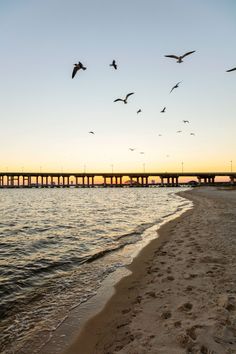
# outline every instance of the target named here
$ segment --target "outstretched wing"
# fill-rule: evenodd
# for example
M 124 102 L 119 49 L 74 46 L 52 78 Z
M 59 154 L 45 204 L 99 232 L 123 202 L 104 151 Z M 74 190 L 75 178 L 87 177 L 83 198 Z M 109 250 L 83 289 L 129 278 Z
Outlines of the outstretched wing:
M 179 57 L 175 55 L 165 55 L 165 57 L 174 58 L 175 59 L 179 59 Z
M 75 66 L 72 73 L 72 80 L 76 74 L 78 70 L 78 67 Z
M 127 100 L 129 96 L 133 95 L 134 93 L 133 91 L 132 93 L 128 93 L 126 96 L 125 100 Z
M 225 71 L 228 72 L 235 71 L 236 69 L 236 67 L 228 70 Z
M 80 62 L 79 63 L 79 68 L 83 69 L 84 70 L 88 69 Z
M 114 102 L 123 101 L 125 100 L 119 98 L 115 100 L 114 101 Z
M 195 52 L 195 51 L 196 50 L 185 53 L 182 57 L 182 58 L 186 57 L 186 56 L 191 54 Z

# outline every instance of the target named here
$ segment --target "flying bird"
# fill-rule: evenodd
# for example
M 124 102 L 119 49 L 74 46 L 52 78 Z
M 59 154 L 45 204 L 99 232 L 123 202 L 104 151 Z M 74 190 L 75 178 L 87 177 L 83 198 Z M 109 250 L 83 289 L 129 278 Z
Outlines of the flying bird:
M 136 149 L 134 148 L 129 148 L 130 151 L 134 151 Z
M 181 63 L 183 62 L 183 58 L 195 52 L 195 50 L 193 51 L 188 52 L 183 55 L 179 56 L 175 55 L 165 55 L 165 57 L 167 57 L 177 59 L 177 63 Z
M 225 71 L 228 72 L 235 71 L 236 69 L 236 67 L 228 70 Z
M 179 84 L 182 82 L 178 82 L 175 86 L 173 86 L 170 92 L 170 93 L 175 89 L 179 87 Z
M 89 134 L 94 134 L 92 135 L 96 134 L 92 131 L 89 131 Z
M 187 120 L 183 120 L 184 123 L 189 123 L 189 121 Z
M 111 64 L 109 65 L 113 67 L 114 67 L 115 70 L 117 70 L 117 65 L 115 60 L 113 60 Z
M 195 136 L 195 133 L 190 133 L 190 135 Z
M 123 101 L 125 105 L 126 103 L 127 105 L 127 101 L 128 97 L 134 94 L 134 92 L 130 93 L 128 93 L 124 99 L 119 98 L 115 100 L 114 101 L 114 102 Z
M 158 136 L 162 136 L 162 134 L 158 134 Z
M 137 112 L 137 114 L 141 113 L 142 111 L 140 108 Z
M 166 107 L 164 107 L 161 111 L 161 113 L 165 113 Z
M 83 66 L 84 65 L 80 62 L 77 63 L 79 64 L 74 64 L 74 66 L 72 74 L 72 80 L 76 74 L 78 70 L 83 69 L 81 70 L 86 70 L 87 68 Z
M 178 129 L 177 133 L 181 133 L 183 131 L 179 130 Z

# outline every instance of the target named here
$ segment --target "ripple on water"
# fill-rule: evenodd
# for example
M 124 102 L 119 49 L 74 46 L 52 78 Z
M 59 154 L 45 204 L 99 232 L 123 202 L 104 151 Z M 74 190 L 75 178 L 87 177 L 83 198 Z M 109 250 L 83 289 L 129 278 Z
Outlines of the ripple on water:
M 18 349 L 37 333 L 49 335 L 52 330 L 57 327 L 67 315 L 69 310 L 94 295 L 105 277 L 116 269 L 130 262 L 137 249 L 150 239 L 156 236 L 156 225 L 171 218 L 178 212 L 189 207 L 191 203 L 175 195 L 176 189 L 143 189 L 128 188 L 124 189 L 70 189 L 0 190 L 2 219 L 0 225 L 1 238 L 0 243 L 1 250 L 0 273 L 0 314 L 2 319 L 0 327 L 2 338 L 0 344 L 1 350 Z

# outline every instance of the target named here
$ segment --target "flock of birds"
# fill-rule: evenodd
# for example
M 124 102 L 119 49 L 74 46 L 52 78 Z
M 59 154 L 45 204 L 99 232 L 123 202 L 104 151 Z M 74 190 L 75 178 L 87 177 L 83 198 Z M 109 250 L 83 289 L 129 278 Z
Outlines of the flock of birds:
M 189 55 L 194 54 L 195 50 L 187 52 L 184 54 L 179 56 L 171 54 L 172 55 L 165 55 L 165 57 L 175 59 L 177 63 L 182 63 L 184 58 Z M 72 79 L 73 79 L 79 70 L 86 70 L 87 68 L 80 62 L 76 63 L 78 64 L 74 64 L 74 67 L 72 73 Z M 113 101 L 116 102 L 122 102 L 125 104 L 129 103 L 128 102 L 128 98 L 134 94 L 134 92 L 130 92 L 123 98 L 118 98 Z M 111 64 L 108 65 L 112 67 L 116 70 L 117 70 L 118 66 L 116 62 L 116 60 L 113 60 Z M 178 88 L 181 82 L 177 82 L 171 89 L 169 93 L 172 93 L 173 90 Z M 225 71 L 228 72 L 236 71 L 236 67 L 229 69 Z M 165 113 L 166 111 L 166 107 L 165 107 L 159 112 L 161 113 Z M 190 123 L 189 120 L 183 120 L 183 123 L 188 124 Z M 142 112 L 142 110 L 138 109 L 136 113 L 138 114 Z M 129 148 L 129 150 L 133 152 L 136 148 Z M 89 134 L 95 134 L 94 131 L 89 131 Z M 195 137 L 195 133 L 191 132 L 190 135 Z M 183 131 L 179 130 L 175 133 L 183 133 L 181 132 Z M 141 150 L 140 154 L 144 154 L 143 150 L 142 152 Z M 162 136 L 162 134 L 158 134 L 158 136 Z

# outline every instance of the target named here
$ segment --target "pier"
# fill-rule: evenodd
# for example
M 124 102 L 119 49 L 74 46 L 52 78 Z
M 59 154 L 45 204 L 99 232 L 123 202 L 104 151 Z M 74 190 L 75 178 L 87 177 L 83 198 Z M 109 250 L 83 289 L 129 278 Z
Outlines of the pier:
M 168 172 L 142 172 L 130 173 L 126 172 L 122 173 L 82 173 L 40 172 L 0 172 L 0 188 L 62 188 L 75 187 L 79 188 L 94 187 L 148 187 L 152 186 L 167 187 L 176 187 L 183 184 L 196 185 L 211 185 L 222 184 L 222 182 L 216 182 L 216 178 L 220 177 L 226 179 L 225 184 L 233 185 L 236 184 L 236 172 L 208 172 L 210 173 L 202 172 L 197 173 L 189 172 L 184 173 Z M 180 178 L 190 178 L 189 182 L 180 183 Z

